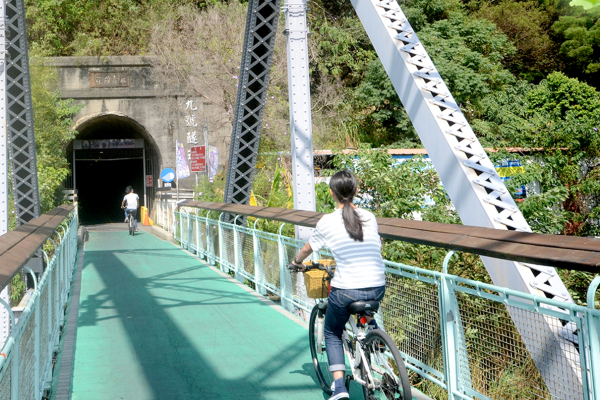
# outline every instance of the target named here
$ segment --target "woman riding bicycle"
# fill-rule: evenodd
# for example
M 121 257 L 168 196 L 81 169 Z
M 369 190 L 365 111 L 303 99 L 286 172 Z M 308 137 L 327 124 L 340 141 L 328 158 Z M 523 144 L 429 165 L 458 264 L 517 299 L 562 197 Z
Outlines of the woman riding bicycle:
M 302 261 L 314 251 L 318 251 L 327 246 L 331 251 L 336 261 L 335 274 L 331 282 L 331 291 L 328 297 L 328 305 L 325 316 L 325 339 L 329 368 L 333 375 L 335 388 L 330 400 L 348 399 L 349 395 L 344 383 L 344 376 L 346 368 L 341 336 L 350 315 L 346 307 L 351 303 L 363 300 L 381 300 L 385 293 L 385 267 L 381 253 L 381 242 L 375 216 L 369 211 L 356 207 L 352 201 L 358 191 L 356 178 L 348 171 L 342 170 L 333 175 L 330 182 L 330 192 L 337 205 L 335 212 L 322 217 L 310 239 L 299 252 L 293 263 L 302 270 Z M 375 320 L 370 320 L 369 324 L 376 326 Z

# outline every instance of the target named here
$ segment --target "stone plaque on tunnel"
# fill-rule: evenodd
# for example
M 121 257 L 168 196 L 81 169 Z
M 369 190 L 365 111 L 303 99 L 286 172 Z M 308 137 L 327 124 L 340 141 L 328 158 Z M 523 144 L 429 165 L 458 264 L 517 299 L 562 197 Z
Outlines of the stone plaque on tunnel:
M 129 75 L 128 70 L 124 72 L 90 72 L 90 88 L 106 88 L 125 87 L 129 87 Z

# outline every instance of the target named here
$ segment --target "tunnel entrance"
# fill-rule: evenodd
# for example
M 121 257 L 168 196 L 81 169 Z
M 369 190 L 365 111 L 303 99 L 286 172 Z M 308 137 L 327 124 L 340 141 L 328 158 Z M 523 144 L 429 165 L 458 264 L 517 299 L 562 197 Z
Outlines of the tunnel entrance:
M 139 124 L 126 115 L 105 114 L 88 118 L 76 126 L 79 133 L 69 146 L 68 151 L 72 172 L 70 180 L 65 186 L 78 190 L 79 217 L 82 224 L 88 225 L 124 222 L 124 213 L 120 207 L 127 186 L 131 186 L 140 199 L 140 205 L 152 208 L 155 182 L 158 177 L 160 164 L 158 148 L 146 130 Z

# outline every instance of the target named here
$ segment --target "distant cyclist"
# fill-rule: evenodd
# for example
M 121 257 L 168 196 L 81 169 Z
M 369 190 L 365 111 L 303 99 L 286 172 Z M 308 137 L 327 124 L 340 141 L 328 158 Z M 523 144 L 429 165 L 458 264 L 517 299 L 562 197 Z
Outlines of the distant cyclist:
M 128 220 L 128 213 L 131 212 L 133 217 L 134 217 L 134 221 L 135 231 L 137 231 L 137 217 L 136 219 L 138 204 L 139 206 L 139 195 L 135 194 L 132 187 L 128 186 L 125 190 L 127 194 L 124 197 L 121 207 L 125 209 L 125 222 L 129 221 Z

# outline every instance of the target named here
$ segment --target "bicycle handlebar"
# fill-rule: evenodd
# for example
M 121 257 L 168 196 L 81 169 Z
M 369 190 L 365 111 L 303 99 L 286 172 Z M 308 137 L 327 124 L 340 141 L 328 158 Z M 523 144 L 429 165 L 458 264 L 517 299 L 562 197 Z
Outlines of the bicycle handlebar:
M 304 265 L 304 269 L 305 268 L 303 272 L 307 272 L 307 271 L 316 269 L 326 271 L 330 278 L 330 279 L 334 277 L 334 272 L 330 266 L 327 266 L 323 264 L 316 262 L 313 261 L 311 265 Z M 290 272 L 296 272 L 294 273 L 300 272 L 300 267 L 297 266 L 292 263 L 288 263 L 286 266 L 289 271 L 290 269 Z

